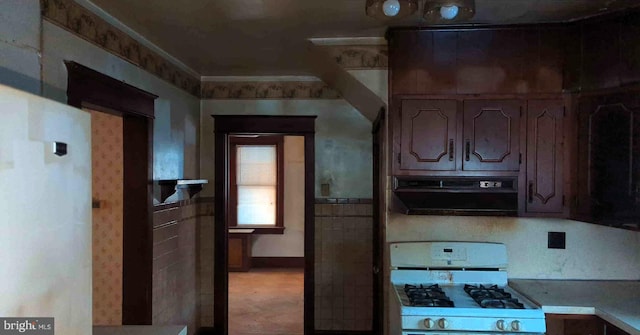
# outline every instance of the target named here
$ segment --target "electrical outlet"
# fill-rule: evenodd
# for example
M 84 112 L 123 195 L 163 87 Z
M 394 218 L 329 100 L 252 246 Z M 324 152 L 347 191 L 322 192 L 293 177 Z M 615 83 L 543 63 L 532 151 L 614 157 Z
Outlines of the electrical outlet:
M 566 249 L 566 233 L 564 232 L 548 232 L 548 248 L 551 249 Z

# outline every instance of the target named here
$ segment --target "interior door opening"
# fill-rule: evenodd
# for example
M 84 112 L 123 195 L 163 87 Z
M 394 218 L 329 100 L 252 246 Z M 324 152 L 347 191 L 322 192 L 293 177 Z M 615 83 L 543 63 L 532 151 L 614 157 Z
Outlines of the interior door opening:
M 229 312 L 228 331 L 229 335 L 260 334 L 304 334 L 304 182 L 305 177 L 304 160 L 304 136 L 262 135 L 242 135 L 230 136 L 229 147 L 229 175 L 230 195 L 228 247 Z
M 116 326 L 122 324 L 123 225 L 123 190 L 124 186 L 123 177 L 123 121 L 122 116 L 86 109 L 91 115 L 92 179 L 92 242 L 93 274 L 92 278 L 93 288 L 93 324 L 103 326 Z
M 231 243 L 229 222 L 231 201 L 230 196 L 231 188 L 230 177 L 230 143 L 234 135 L 267 135 L 300 136 L 304 153 L 303 164 L 304 178 L 302 182 L 304 188 L 302 200 L 303 225 L 303 260 L 304 267 L 303 274 L 303 334 L 313 334 L 315 329 L 314 324 L 314 230 L 315 176 L 315 116 L 211 115 L 214 117 L 215 147 L 215 209 L 214 236 L 215 240 L 214 257 L 214 323 L 213 334 L 229 334 L 229 286 L 230 277 L 228 272 L 230 252 L 229 247 Z M 251 317 L 259 315 L 265 311 L 253 312 Z M 277 257 L 266 262 L 281 261 Z M 243 302 L 246 306 L 250 301 Z M 257 257 L 262 262 L 266 261 Z M 258 282 L 254 285 L 262 285 Z M 259 229 L 266 227 L 255 227 Z

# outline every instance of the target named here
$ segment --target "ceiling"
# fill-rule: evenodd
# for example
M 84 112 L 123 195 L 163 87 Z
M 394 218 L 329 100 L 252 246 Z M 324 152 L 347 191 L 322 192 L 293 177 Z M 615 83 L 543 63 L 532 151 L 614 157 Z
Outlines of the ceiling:
M 380 22 L 365 15 L 365 0 L 135 0 L 91 0 L 97 5 L 200 74 L 207 76 L 303 75 L 310 74 L 305 65 L 304 57 L 308 38 L 346 37 L 382 37 L 388 26 L 426 26 L 420 15 L 421 9 L 411 17 L 398 21 Z M 476 0 L 476 16 L 468 23 L 479 24 L 513 24 L 567 21 L 638 5 L 640 0 Z

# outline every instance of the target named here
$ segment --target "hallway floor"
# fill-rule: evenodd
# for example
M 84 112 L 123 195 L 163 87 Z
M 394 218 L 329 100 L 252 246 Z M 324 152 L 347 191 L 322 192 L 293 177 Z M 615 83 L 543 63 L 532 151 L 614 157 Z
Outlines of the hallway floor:
M 253 269 L 249 272 L 229 272 L 229 335 L 253 335 L 257 334 L 274 335 L 294 335 L 303 334 L 303 316 L 304 298 L 303 291 L 304 276 L 303 269 Z

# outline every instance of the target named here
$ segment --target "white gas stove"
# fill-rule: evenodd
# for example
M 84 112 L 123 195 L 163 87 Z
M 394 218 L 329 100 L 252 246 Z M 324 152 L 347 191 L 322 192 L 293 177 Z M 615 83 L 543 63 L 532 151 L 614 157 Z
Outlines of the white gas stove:
M 390 296 L 390 335 L 469 335 L 492 334 L 543 334 L 546 330 L 544 312 L 539 308 L 507 285 L 507 257 L 505 245 L 496 243 L 458 242 L 404 242 L 390 244 L 391 281 Z

